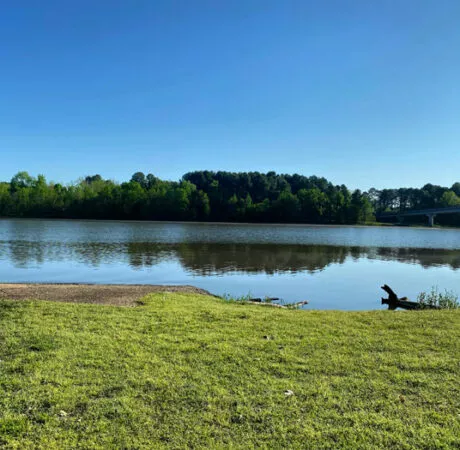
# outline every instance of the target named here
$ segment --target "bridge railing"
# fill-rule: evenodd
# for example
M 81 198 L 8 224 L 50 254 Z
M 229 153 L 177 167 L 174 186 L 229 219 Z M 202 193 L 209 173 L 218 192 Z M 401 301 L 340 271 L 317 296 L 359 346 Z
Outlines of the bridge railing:
M 383 212 L 377 215 L 377 217 L 384 217 L 401 216 L 424 215 L 439 214 L 456 213 L 460 213 L 460 206 L 455 206 L 453 207 L 437 208 L 433 208 L 418 210 L 414 210 Z

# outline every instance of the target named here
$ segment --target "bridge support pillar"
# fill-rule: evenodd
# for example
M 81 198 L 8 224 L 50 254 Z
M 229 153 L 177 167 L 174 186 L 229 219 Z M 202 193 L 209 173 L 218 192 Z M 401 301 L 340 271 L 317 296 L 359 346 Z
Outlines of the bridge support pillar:
M 429 214 L 427 215 L 428 219 L 428 223 L 429 227 L 433 227 L 434 225 L 434 219 L 436 215 L 434 214 Z

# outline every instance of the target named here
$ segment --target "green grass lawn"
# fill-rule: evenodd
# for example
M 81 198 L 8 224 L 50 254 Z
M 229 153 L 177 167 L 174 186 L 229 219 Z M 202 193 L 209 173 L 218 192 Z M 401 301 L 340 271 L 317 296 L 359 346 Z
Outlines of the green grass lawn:
M 0 448 L 36 449 L 97 448 L 137 449 L 146 448 L 355 448 L 359 449 L 460 448 L 460 313 L 455 311 L 375 312 L 324 312 L 287 310 L 227 302 L 210 297 L 188 294 L 156 294 L 145 298 L 145 305 L 134 308 L 46 302 L 0 302 Z

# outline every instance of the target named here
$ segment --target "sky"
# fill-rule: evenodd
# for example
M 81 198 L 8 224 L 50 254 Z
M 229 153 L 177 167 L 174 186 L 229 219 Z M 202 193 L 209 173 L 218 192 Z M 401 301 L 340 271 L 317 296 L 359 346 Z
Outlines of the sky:
M 334 183 L 362 189 L 409 186 L 418 188 L 429 182 L 449 186 L 460 179 L 460 0 L 277 0 L 180 0 L 1 0 L 0 11 L 0 180 L 8 180 L 21 169 L 57 182 L 69 182 L 96 172 L 107 178 L 123 181 L 139 170 L 162 178 L 176 180 L 191 170 L 268 171 L 323 176 Z

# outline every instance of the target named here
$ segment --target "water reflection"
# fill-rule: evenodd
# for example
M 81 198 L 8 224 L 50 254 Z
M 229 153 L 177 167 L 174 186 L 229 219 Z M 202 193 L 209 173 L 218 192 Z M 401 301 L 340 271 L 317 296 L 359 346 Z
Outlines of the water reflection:
M 177 257 L 185 269 L 199 275 L 225 274 L 231 272 L 276 274 L 280 273 L 315 272 L 320 271 L 329 265 L 344 263 L 352 250 L 346 247 L 279 245 L 255 244 L 238 245 L 234 244 L 207 244 L 203 245 L 189 244 L 180 246 L 177 250 Z
M 455 269 L 460 268 L 460 250 L 343 246 L 313 245 L 247 244 L 224 244 L 202 243 L 180 244 L 162 244 L 147 242 L 108 243 L 104 242 L 67 242 L 11 240 L 12 241 L 0 241 L 0 259 L 11 263 L 18 268 L 37 268 L 47 262 L 75 262 L 92 267 L 98 267 L 105 264 L 123 264 L 135 269 L 147 268 L 166 262 L 178 262 L 186 272 L 202 276 L 209 276 L 230 273 L 262 273 L 267 274 L 304 272 L 313 273 L 321 271 L 332 264 L 343 264 L 348 260 L 356 260 L 360 259 L 394 261 L 418 265 L 425 268 L 446 266 Z
M 228 244 L 196 244 L 162 245 L 147 243 L 128 244 L 125 249 L 129 258 L 129 264 L 134 267 L 140 267 L 151 266 L 166 260 L 178 260 L 184 269 L 198 275 L 207 275 L 222 274 L 234 272 L 276 274 L 274 273 L 318 272 L 333 264 L 343 264 L 349 259 L 357 260 L 361 259 L 395 261 L 419 265 L 425 268 L 445 266 L 454 269 L 460 268 L 460 250 L 454 250 L 374 247 L 359 247 L 312 245 Z

